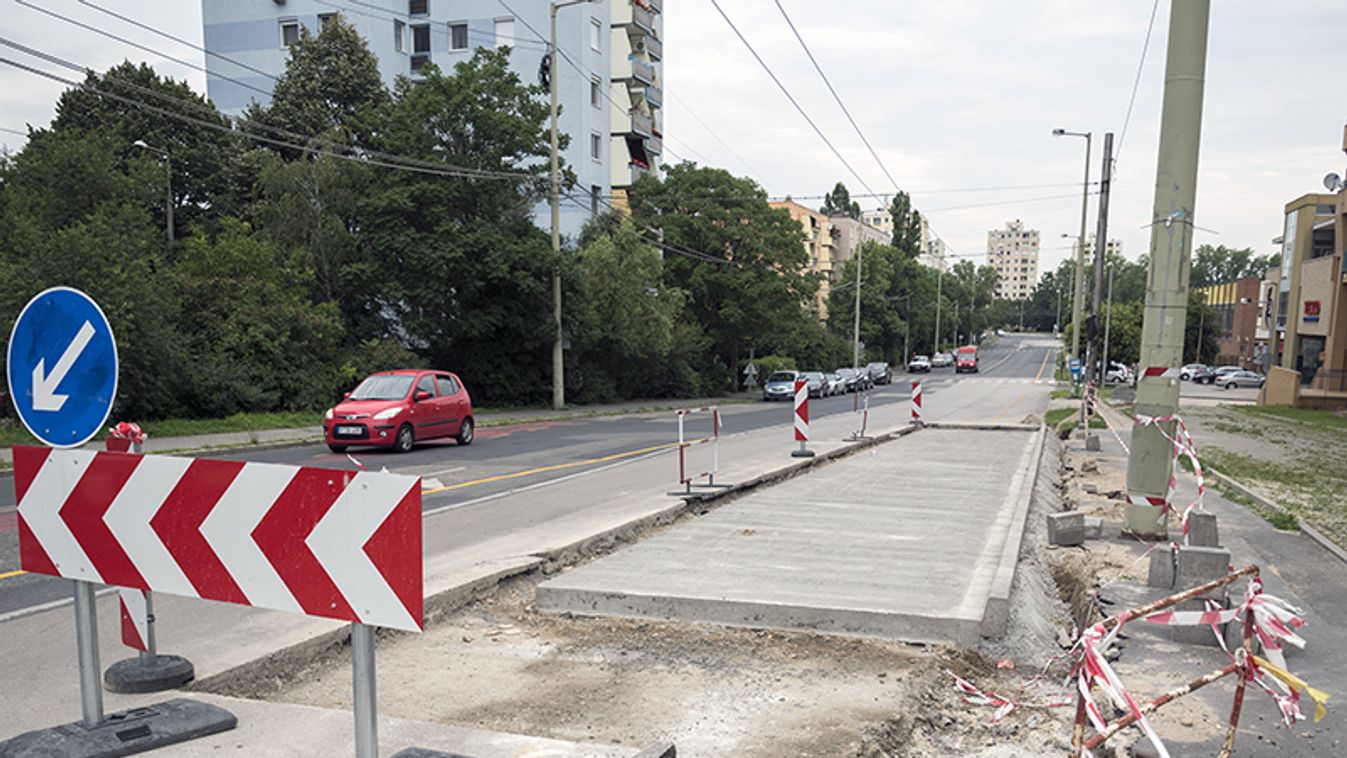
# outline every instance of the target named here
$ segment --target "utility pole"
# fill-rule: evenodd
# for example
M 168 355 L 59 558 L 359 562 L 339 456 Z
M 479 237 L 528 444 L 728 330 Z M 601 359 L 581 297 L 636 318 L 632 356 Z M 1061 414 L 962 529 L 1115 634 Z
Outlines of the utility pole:
M 1109 362 L 1109 342 L 1111 323 L 1112 296 L 1114 269 L 1110 264 L 1108 271 L 1108 278 L 1107 301 L 1104 334 L 1104 342 L 1101 363 L 1103 369 L 1106 385 Z
M 1073 328 L 1071 357 L 1080 359 L 1080 340 L 1081 318 L 1084 307 L 1084 256 L 1089 190 L 1089 174 L 1092 143 L 1092 132 L 1069 132 L 1060 128 L 1053 131 L 1054 136 L 1080 136 L 1086 139 L 1086 147 L 1084 177 L 1079 235 L 1079 242 L 1077 250 L 1074 281 L 1072 318 Z
M 944 263 L 944 257 L 942 252 L 939 262 L 937 281 L 937 290 L 934 341 L 932 349 L 932 353 L 936 353 L 940 352 L 940 326 L 942 295 L 942 287 Z
M 862 280 L 862 263 L 864 244 L 856 246 L 856 262 L 855 301 L 853 331 L 853 368 L 860 367 L 860 341 L 859 336 Z
M 1165 82 L 1150 242 L 1149 269 L 1142 334 L 1136 412 L 1139 416 L 1162 417 L 1177 413 L 1179 396 L 1177 369 L 1182 363 L 1204 87 L 1210 0 L 1183 0 L 1172 4 L 1167 51 Z M 1173 464 L 1171 438 L 1176 424 L 1172 421 L 1161 424 L 1138 424 L 1133 426 L 1127 476 L 1128 503 L 1125 507 L 1125 528 L 1134 535 L 1161 540 L 1167 536 L 1165 503 Z
M 1100 369 L 1096 365 L 1099 354 L 1099 336 L 1104 263 L 1106 255 L 1113 138 L 1113 133 L 1108 131 L 1105 135 L 1094 262 L 1094 282 L 1091 312 L 1095 327 L 1089 341 L 1085 369 L 1087 380 L 1099 387 Z M 1088 446 L 1090 435 L 1088 421 L 1086 393 L 1082 393 L 1081 414 L 1081 426 Z

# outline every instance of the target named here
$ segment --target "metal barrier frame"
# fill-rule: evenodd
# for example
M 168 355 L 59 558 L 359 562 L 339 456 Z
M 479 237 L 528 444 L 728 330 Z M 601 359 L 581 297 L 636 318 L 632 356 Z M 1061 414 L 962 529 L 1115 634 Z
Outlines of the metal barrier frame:
M 678 419 L 679 484 L 686 486 L 686 493 L 691 493 L 693 486 L 717 487 L 713 479 L 719 471 L 719 435 L 721 424 L 718 407 L 707 406 L 698 408 L 680 409 L 676 411 Z M 687 472 L 686 452 L 688 448 L 709 443 L 712 447 L 712 461 L 710 469 L 691 474 Z M 710 436 L 689 441 L 686 436 L 685 422 L 688 415 L 707 413 L 711 414 L 713 430 Z M 708 480 L 706 484 L 694 484 L 695 480 L 704 477 Z

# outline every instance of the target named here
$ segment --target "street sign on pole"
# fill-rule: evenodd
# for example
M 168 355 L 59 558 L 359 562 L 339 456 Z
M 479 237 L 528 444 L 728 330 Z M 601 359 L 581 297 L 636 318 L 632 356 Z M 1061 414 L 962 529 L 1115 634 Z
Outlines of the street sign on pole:
M 68 287 L 55 287 L 39 293 L 23 308 L 12 329 L 7 355 L 8 385 L 19 418 L 34 437 L 48 445 L 61 448 L 79 447 L 101 431 L 115 400 L 118 378 L 118 357 L 112 329 L 101 309 L 87 294 Z

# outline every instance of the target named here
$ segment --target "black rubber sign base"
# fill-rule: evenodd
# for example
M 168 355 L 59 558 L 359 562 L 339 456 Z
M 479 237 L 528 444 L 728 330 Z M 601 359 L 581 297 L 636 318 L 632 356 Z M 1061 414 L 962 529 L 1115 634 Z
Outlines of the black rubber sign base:
M 162 703 L 109 714 L 101 724 L 89 729 L 79 722 L 25 733 L 0 743 L 0 758 L 111 758 L 136 754 L 232 729 L 237 726 L 237 718 L 227 711 L 216 706 L 188 699 L 175 699 Z
M 179 656 L 169 655 L 158 655 L 150 662 L 146 662 L 137 657 L 121 660 L 110 666 L 104 674 L 104 686 L 110 691 L 118 693 L 144 693 L 171 690 L 179 688 L 194 678 L 194 666 L 187 660 Z

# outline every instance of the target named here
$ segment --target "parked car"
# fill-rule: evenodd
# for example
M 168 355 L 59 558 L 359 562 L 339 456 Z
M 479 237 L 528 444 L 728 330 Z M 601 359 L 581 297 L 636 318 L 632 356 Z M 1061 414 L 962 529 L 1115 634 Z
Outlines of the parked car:
M 910 360 L 907 367 L 908 373 L 922 373 L 929 372 L 933 364 L 930 358 L 924 355 L 917 355 Z
M 1207 368 L 1206 364 L 1195 363 L 1183 366 L 1180 371 L 1180 379 L 1183 381 L 1187 381 L 1192 380 L 1194 376 L 1200 371 Z
M 871 362 L 867 367 L 869 376 L 874 385 L 887 384 L 891 383 L 892 377 L 892 371 L 888 362 Z
M 829 372 L 824 375 L 828 383 L 830 396 L 845 394 L 847 389 L 845 380 L 836 372 Z
M 764 401 L 775 400 L 790 400 L 794 398 L 794 385 L 799 372 L 792 370 L 780 370 L 772 373 L 767 379 L 763 386 L 763 397 Z
M 827 384 L 823 373 L 815 371 L 806 371 L 801 374 L 806 380 L 810 397 L 822 398 L 826 396 Z
M 403 369 L 375 373 L 366 378 L 340 402 L 326 413 L 323 428 L 326 443 L 333 452 L 343 453 L 351 446 L 385 446 L 399 452 L 409 452 L 418 440 L 453 437 L 463 446 L 473 442 L 475 424 L 470 396 L 459 377 L 451 372 L 414 369 Z
M 846 384 L 847 390 L 849 392 L 863 391 L 871 386 L 867 372 L 853 368 L 838 368 L 836 371 Z
M 1237 366 L 1223 366 L 1218 368 L 1206 367 L 1193 375 L 1192 381 L 1197 384 L 1221 384 L 1223 379 L 1226 375 L 1244 370 Z
M 1230 372 L 1219 377 L 1217 381 L 1223 389 L 1234 389 L 1244 387 L 1252 387 L 1261 388 L 1265 381 L 1265 377 L 1255 372 L 1242 370 Z
M 1110 360 L 1108 369 L 1105 375 L 1105 381 L 1109 383 L 1127 384 L 1129 385 L 1134 382 L 1134 377 L 1130 368 L 1123 364 Z
M 954 359 L 953 355 L 947 352 L 938 352 L 930 358 L 930 366 L 936 368 L 946 368 L 954 365 Z
M 955 368 L 957 373 L 978 373 L 979 369 L 978 364 L 978 347 L 971 345 L 967 345 L 957 349 Z

